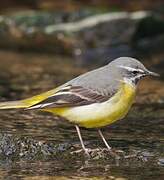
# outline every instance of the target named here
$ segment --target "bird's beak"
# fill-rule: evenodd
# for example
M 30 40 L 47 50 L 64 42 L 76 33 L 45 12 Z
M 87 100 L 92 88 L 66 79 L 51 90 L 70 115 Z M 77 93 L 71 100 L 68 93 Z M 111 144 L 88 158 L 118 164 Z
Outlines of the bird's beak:
M 161 76 L 159 74 L 151 71 L 147 71 L 147 75 L 158 77 Z

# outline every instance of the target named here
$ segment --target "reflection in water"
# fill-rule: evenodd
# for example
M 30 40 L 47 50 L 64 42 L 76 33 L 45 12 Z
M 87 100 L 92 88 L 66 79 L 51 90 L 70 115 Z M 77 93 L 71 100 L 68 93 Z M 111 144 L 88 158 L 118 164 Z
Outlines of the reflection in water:
M 98 179 L 113 179 L 117 178 L 130 179 L 152 179 L 152 177 L 155 179 L 159 179 L 163 177 L 163 168 L 159 166 L 155 167 L 148 163 L 143 163 L 139 165 L 134 165 L 133 163 L 125 164 L 127 163 L 120 165 L 122 166 L 109 165 L 107 161 L 101 160 L 92 160 L 85 162 L 84 162 L 80 160 L 75 162 L 72 159 L 70 164 L 70 158 L 67 162 L 66 159 L 64 162 L 60 161 L 61 160 L 55 161 L 56 160 L 46 162 L 46 161 L 24 162 L 24 161 L 13 163 L 9 166 L 7 168 L 3 168 L 1 167 L 0 171 L 0 175 L 6 179 L 9 177 L 15 178 L 14 177 L 27 179 L 31 179 L 31 178 L 35 179 L 39 178 L 44 179 L 52 178 L 67 179 L 68 177 L 72 179 L 78 179 L 82 178 L 91 179 L 93 178 Z

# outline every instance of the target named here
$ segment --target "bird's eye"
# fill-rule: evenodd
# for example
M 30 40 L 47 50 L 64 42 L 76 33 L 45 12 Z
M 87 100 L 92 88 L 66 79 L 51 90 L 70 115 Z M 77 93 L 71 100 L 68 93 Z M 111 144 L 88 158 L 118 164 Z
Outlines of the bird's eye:
M 131 72 L 133 73 L 131 74 L 135 75 L 139 72 L 136 70 L 135 70 Z

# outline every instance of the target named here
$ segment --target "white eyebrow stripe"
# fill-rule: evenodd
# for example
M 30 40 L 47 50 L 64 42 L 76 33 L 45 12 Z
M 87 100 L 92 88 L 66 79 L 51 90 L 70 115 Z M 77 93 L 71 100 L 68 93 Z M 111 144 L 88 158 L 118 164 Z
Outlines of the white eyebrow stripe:
M 118 66 L 124 69 L 126 69 L 130 71 L 137 71 L 143 73 L 144 71 L 140 69 L 136 69 L 128 66 L 119 65 L 121 66 Z

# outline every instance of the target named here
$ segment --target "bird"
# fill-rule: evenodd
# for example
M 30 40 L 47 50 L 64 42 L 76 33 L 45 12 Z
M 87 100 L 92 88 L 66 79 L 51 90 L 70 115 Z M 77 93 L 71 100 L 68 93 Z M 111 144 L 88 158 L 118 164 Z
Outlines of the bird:
M 27 110 L 39 110 L 49 112 L 55 115 L 63 117 L 74 125 L 76 129 L 83 151 L 84 150 L 85 154 L 89 155 L 89 149 L 85 145 L 80 131 L 80 127 L 89 128 L 96 128 L 105 145 L 110 152 L 112 149 L 105 138 L 101 130 L 102 127 L 109 125 L 125 117 L 132 105 L 134 101 L 139 81 L 143 78 L 147 76 L 158 76 L 160 75 L 149 70 L 138 60 L 134 58 L 130 57 L 119 57 L 106 65 L 102 67 L 90 71 L 78 76 L 71 80 L 53 89 L 35 96 L 21 100 L 14 101 L 0 102 L 0 109 L 10 109 L 19 108 Z

